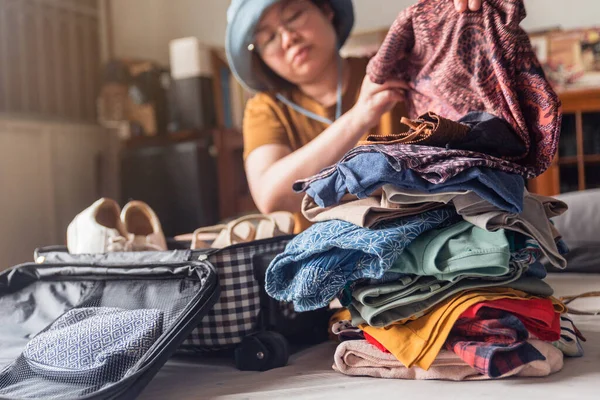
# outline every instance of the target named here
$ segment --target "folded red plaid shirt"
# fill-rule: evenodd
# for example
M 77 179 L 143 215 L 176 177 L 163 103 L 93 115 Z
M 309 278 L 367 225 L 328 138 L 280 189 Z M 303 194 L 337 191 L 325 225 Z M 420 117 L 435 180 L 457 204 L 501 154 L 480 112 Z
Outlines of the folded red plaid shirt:
M 518 317 L 523 323 L 530 335 L 540 340 L 551 342 L 556 341 L 560 339 L 561 332 L 560 313 L 557 313 L 551 300 L 546 298 L 524 300 L 520 299 L 501 299 L 479 303 L 471 307 L 461 314 L 461 318 L 475 318 L 479 309 L 484 307 L 502 310 L 509 312 Z
M 518 317 L 506 311 L 484 307 L 479 310 L 474 318 L 460 318 L 455 324 L 446 342 L 446 348 L 453 351 L 463 360 L 482 374 L 494 378 L 502 376 L 518 367 L 537 360 L 545 360 L 544 356 L 533 346 L 525 341 L 529 338 L 528 330 Z

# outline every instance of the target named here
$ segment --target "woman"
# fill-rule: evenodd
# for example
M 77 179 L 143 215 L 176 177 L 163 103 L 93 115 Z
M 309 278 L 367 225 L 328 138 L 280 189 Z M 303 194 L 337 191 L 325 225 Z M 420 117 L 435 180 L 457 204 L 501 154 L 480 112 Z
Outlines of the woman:
M 293 182 L 317 173 L 323 168 L 335 163 L 363 137 L 370 133 L 388 134 L 401 132 L 400 120 L 405 82 L 391 81 L 379 86 L 364 77 L 368 58 L 341 59 L 339 50 L 349 36 L 354 20 L 352 0 L 233 0 L 229 9 L 226 42 L 227 57 L 233 73 L 246 88 L 258 94 L 247 103 L 243 124 L 245 168 L 252 196 L 261 213 L 280 211 L 300 212 L 302 196 L 291 191 Z M 456 8 L 461 13 L 468 8 L 474 11 L 480 8 L 482 0 L 454 0 Z M 308 222 L 298 216 L 297 231 L 307 228 Z

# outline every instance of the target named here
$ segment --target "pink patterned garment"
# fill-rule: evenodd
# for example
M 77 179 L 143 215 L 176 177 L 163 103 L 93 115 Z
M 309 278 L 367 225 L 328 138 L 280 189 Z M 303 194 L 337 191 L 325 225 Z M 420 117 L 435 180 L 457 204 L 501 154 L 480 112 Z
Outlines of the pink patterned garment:
M 470 111 L 484 111 L 504 119 L 510 124 L 525 144 L 528 153 L 511 159 L 525 168 L 524 175 L 528 177 L 537 176 L 547 169 L 556 153 L 561 124 L 561 105 L 558 97 L 549 84 L 533 51 L 527 33 L 518 25 L 526 15 L 523 0 L 484 0 L 480 11 L 460 13 L 455 10 L 453 2 L 448 0 L 421 0 L 415 5 L 401 12 L 391 27 L 383 44 L 368 66 L 367 73 L 373 82 L 382 83 L 389 79 L 398 78 L 408 81 L 410 88 L 407 94 L 407 105 L 411 118 L 432 111 L 451 120 L 458 120 Z

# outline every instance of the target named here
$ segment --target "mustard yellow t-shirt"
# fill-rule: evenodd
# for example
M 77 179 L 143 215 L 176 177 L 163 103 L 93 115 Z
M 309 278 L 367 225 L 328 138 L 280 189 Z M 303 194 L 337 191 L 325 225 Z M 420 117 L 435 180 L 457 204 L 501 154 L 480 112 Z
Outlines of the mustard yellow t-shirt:
M 521 300 L 534 299 L 538 297 L 514 289 L 497 287 L 499 288 L 483 288 L 463 291 L 446 300 L 437 304 L 420 317 L 397 322 L 382 328 L 361 324 L 359 328 L 370 335 L 389 351 L 406 367 L 410 368 L 415 365 L 425 370 L 429 369 L 442 348 L 452 328 L 462 313 L 477 303 L 502 299 L 514 299 Z M 330 322 L 330 326 L 338 321 L 351 319 L 350 311 L 344 309 L 335 313 Z M 563 313 L 567 310 L 565 305 L 554 297 L 550 297 L 556 312 Z
M 255 149 L 268 144 L 279 144 L 287 146 L 293 151 L 297 150 L 311 141 L 327 128 L 328 124 L 317 121 L 296 111 L 292 108 L 277 100 L 274 93 L 261 92 L 250 99 L 246 105 L 243 123 L 244 153 L 244 160 Z M 342 95 L 342 112 L 344 113 L 353 107 L 359 97 L 361 85 L 366 74 L 366 68 L 369 58 L 347 58 L 350 71 L 350 78 Z M 325 107 L 296 88 L 281 93 L 288 99 L 309 111 L 332 120 L 335 118 L 336 105 Z M 401 117 L 406 115 L 404 105 L 400 104 L 389 113 L 383 116 L 379 125 L 367 134 L 388 134 L 404 132 L 406 128 L 400 122 Z M 296 231 L 303 230 L 311 224 L 298 213 L 296 220 L 298 224 Z

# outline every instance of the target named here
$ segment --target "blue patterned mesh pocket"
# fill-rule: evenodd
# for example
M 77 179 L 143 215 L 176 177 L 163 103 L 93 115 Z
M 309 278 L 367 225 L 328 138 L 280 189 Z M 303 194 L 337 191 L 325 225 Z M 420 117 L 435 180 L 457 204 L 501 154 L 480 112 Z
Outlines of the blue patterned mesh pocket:
M 108 381 L 118 381 L 150 348 L 161 335 L 163 328 L 163 312 L 156 309 L 128 310 L 109 307 L 91 307 L 70 310 L 60 317 L 47 329 L 28 342 L 23 352 L 23 356 L 31 369 L 40 374 L 54 378 L 68 378 L 93 379 L 101 373 Z

